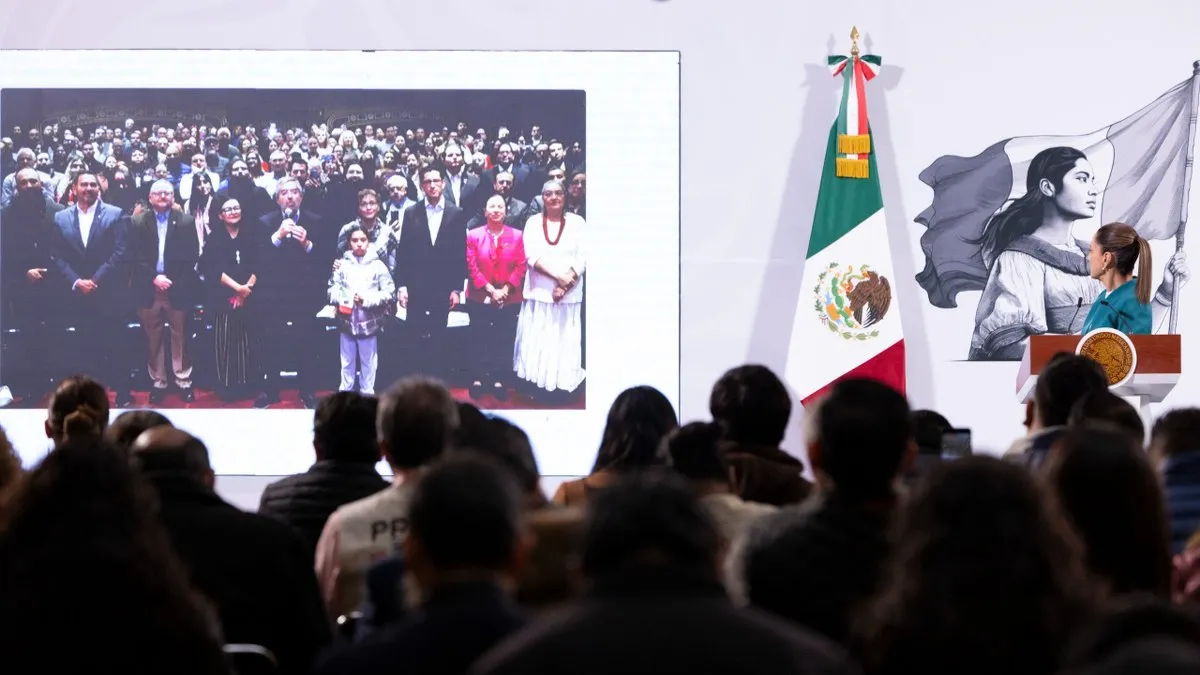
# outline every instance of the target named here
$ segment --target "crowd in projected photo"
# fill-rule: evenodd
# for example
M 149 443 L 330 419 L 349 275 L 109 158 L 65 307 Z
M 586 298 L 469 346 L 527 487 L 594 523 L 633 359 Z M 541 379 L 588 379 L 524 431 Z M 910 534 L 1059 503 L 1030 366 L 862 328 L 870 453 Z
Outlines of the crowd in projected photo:
M 84 372 L 110 385 L 116 406 L 310 408 L 321 394 L 336 390 L 373 393 L 406 374 L 421 373 L 439 378 L 486 409 L 584 407 L 584 302 L 586 202 L 584 91 L 15 90 L 0 91 L 0 171 L 1 383 L 13 393 L 13 407 L 40 407 L 56 381 Z

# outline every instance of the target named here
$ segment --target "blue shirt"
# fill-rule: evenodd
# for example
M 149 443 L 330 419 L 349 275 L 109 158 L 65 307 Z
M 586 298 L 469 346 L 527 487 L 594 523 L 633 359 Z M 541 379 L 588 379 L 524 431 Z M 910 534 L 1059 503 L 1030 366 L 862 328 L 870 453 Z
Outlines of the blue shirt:
M 1111 328 L 1126 334 L 1152 334 L 1152 310 L 1150 304 L 1139 303 L 1136 296 L 1136 285 L 1137 281 L 1136 276 L 1111 292 L 1102 291 L 1092 304 L 1083 324 L 1082 335 L 1099 328 Z
M 164 262 L 164 258 L 167 235 L 169 212 L 155 213 L 156 217 L 158 237 L 158 255 L 156 268 L 157 274 L 163 274 L 165 269 Z

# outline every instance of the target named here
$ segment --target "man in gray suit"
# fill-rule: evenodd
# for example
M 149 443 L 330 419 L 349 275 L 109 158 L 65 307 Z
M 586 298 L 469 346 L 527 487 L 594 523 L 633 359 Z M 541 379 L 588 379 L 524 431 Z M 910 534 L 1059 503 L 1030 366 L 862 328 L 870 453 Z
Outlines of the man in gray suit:
M 70 335 L 65 328 L 74 328 L 73 336 L 83 337 L 83 344 L 65 344 L 61 354 L 89 354 L 87 373 L 116 391 L 118 409 L 131 403 L 128 363 L 123 354 L 123 330 L 128 310 L 128 279 L 121 269 L 125 259 L 127 219 L 123 217 L 121 209 L 100 201 L 100 184 L 95 174 L 85 172 L 75 176 L 74 185 L 77 201 L 75 206 L 55 214 L 50 241 L 51 258 L 61 277 L 67 301 L 48 308 L 48 323 L 61 328 L 64 336 Z

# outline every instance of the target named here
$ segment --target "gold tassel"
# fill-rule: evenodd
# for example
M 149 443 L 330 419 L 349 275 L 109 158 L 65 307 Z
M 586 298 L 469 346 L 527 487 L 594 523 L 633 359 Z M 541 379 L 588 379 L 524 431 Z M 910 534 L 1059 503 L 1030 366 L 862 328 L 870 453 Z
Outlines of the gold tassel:
M 838 135 L 838 154 L 866 154 L 871 152 L 871 137 L 867 134 L 861 135 Z
M 869 177 L 869 163 L 867 159 L 858 159 L 836 158 L 836 177 L 849 178 L 865 179 Z

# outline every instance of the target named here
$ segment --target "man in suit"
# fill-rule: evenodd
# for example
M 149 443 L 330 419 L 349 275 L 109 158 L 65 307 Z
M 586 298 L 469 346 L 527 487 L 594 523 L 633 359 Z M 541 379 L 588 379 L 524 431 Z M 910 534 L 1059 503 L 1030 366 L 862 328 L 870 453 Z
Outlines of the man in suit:
M 148 341 L 147 373 L 153 384 L 149 402 L 156 405 L 164 399 L 168 388 L 167 357 L 169 354 L 171 376 L 185 403 L 195 401 L 191 378 L 192 368 L 187 344 L 188 320 L 197 301 L 199 280 L 195 269 L 199 255 L 199 238 L 193 217 L 174 210 L 174 189 L 169 181 L 159 180 L 152 184 L 149 194 L 150 209 L 142 212 L 132 218 L 128 238 L 128 255 L 132 263 L 131 288 L 140 321 Z M 170 347 L 168 352 L 164 341 L 163 315 L 169 325 Z
M 278 208 L 259 218 L 270 233 L 270 245 L 267 256 L 267 275 L 260 281 L 266 298 L 262 304 L 264 333 L 263 350 L 267 373 L 266 391 L 255 402 L 255 407 L 264 408 L 280 400 L 281 372 L 297 372 L 296 381 L 302 403 L 311 410 L 316 402 L 314 392 L 320 353 L 312 348 L 317 326 L 314 316 L 326 304 L 325 291 L 330 272 L 329 264 L 334 258 L 336 232 L 323 233 L 321 216 L 304 206 L 305 196 L 298 181 L 293 177 L 285 177 L 276 183 L 276 201 Z
M 507 142 L 501 144 L 497 152 L 497 164 L 483 173 L 482 183 L 487 186 L 493 186 L 493 194 L 501 192 L 496 184 L 501 173 L 510 173 L 513 181 L 509 192 L 523 201 L 528 201 L 540 186 L 535 188 L 530 186 L 531 170 L 529 166 L 517 162 L 515 148 L 511 143 Z
M 449 312 L 462 303 L 466 276 L 466 233 L 462 210 L 448 203 L 443 194 L 444 185 L 442 171 L 432 166 L 422 170 L 420 177 L 425 199 L 404 212 L 394 278 L 400 306 L 407 309 L 407 324 L 417 339 L 418 353 L 414 362 L 425 372 L 428 367 L 438 368 L 445 364 L 439 353 L 444 348 Z
M 69 298 L 52 317 L 54 324 L 65 332 L 68 327 L 76 328 L 75 334 L 84 336 L 93 362 L 89 373 L 116 391 L 116 407 L 127 407 L 131 401 L 129 389 L 129 368 L 122 350 L 124 325 L 128 308 L 128 277 L 123 278 L 120 269 L 125 260 L 127 222 L 119 208 L 100 202 L 100 185 L 95 173 L 83 172 L 76 176 L 73 184 L 77 200 L 74 206 L 55 214 L 50 244 L 51 258 L 61 277 L 60 283 Z M 83 345 L 66 344 L 60 354 L 76 354 L 83 352 Z
M 476 193 L 480 185 L 478 176 L 468 174 L 464 168 L 464 157 L 462 148 L 455 144 L 448 144 L 444 152 L 443 197 L 448 205 L 456 207 L 469 213 L 474 210 Z M 425 190 L 423 182 L 420 189 Z
M 0 270 L 3 274 L 3 303 L 4 351 L 19 358 L 5 359 L 4 382 L 19 397 L 33 404 L 48 388 L 49 378 L 48 364 L 53 360 L 53 350 L 47 344 L 45 326 L 48 311 L 53 305 L 49 241 L 54 225 L 54 215 L 63 208 L 45 196 L 40 173 L 31 167 L 17 171 L 15 177 L 16 191 L 11 203 L 0 212 Z

